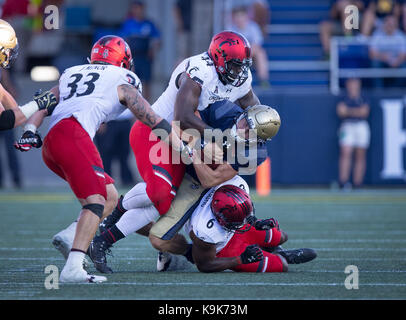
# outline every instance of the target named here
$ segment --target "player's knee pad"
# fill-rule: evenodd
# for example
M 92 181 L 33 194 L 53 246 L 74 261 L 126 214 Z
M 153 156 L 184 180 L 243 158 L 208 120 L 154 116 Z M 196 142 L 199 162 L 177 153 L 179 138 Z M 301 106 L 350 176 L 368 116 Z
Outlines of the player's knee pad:
M 102 218 L 104 209 L 104 205 L 95 203 L 91 204 L 88 204 L 82 207 L 84 209 L 90 210 L 93 213 L 100 218 Z

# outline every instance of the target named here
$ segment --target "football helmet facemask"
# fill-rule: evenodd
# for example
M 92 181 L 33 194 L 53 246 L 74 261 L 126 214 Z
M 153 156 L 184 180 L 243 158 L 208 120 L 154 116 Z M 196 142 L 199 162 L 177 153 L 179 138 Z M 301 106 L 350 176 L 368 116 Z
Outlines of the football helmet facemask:
M 211 209 L 218 223 L 226 230 L 231 232 L 240 233 L 246 232 L 250 229 L 251 225 L 247 223 L 247 218 L 254 213 L 253 205 L 249 196 L 244 190 L 234 185 L 223 185 L 214 193 L 211 204 Z
M 90 63 L 96 63 L 109 64 L 125 68 L 125 69 L 132 70 L 133 66 L 133 61 L 131 51 L 126 41 L 120 37 L 112 35 L 108 35 L 101 38 L 94 44 L 92 48 L 91 53 Z
M 251 47 L 247 39 L 241 34 L 230 31 L 224 31 L 217 34 L 212 38 L 208 51 L 209 56 L 213 61 L 217 72 L 222 82 L 237 87 L 241 86 L 248 78 L 249 74 L 249 70 L 252 64 Z
M 262 105 L 255 105 L 245 109 L 236 120 L 230 131 L 232 137 L 239 143 L 244 143 L 248 145 L 259 143 L 264 143 L 270 140 L 278 133 L 281 123 L 280 117 L 277 111 L 270 106 Z

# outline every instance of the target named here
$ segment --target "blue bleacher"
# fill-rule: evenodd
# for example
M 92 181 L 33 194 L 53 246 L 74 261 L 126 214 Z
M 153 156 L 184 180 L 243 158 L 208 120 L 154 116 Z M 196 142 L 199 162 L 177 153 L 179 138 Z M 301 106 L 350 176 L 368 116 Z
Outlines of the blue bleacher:
M 265 40 L 264 47 L 268 55 L 270 71 L 270 83 L 272 87 L 322 87 L 327 88 L 329 83 L 329 72 L 328 63 L 323 60 L 323 53 L 319 37 L 319 23 L 328 18 L 330 5 L 330 0 L 268 0 L 271 11 L 271 23 L 268 29 L 268 35 Z

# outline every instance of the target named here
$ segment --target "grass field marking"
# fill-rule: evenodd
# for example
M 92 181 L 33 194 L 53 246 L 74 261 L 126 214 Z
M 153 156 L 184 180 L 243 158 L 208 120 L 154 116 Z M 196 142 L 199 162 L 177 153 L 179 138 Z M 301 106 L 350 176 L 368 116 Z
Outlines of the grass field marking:
M 118 285 L 133 286 L 209 286 L 207 287 L 214 286 L 234 286 L 238 287 L 243 286 L 312 286 L 341 286 L 345 287 L 343 283 L 328 283 L 306 282 L 297 282 L 293 283 L 285 282 L 241 282 L 237 283 L 221 282 L 209 283 L 211 282 L 107 282 L 109 281 L 98 284 L 84 283 L 61 283 L 61 287 L 66 286 L 90 285 L 97 286 L 114 286 Z M 377 286 L 400 287 L 406 287 L 406 283 L 370 283 L 360 284 L 360 287 L 365 286 Z M 43 282 L 36 282 L 34 283 L 18 283 L 18 285 L 26 286 L 39 285 L 43 286 Z M 0 282 L 0 285 L 10 285 L 10 282 Z
M 77 201 L 73 195 L 68 193 L 60 194 L 39 193 L 37 194 L 27 194 L 21 193 L 23 194 L 0 194 L 0 202 L 3 203 L 7 202 L 10 203 L 53 203 L 64 202 L 62 203 Z
M 328 203 L 355 204 L 359 203 L 362 204 L 366 203 L 371 204 L 392 204 L 397 203 L 401 204 L 406 203 L 406 196 L 400 194 L 378 193 L 373 195 L 369 194 L 334 194 L 302 195 L 283 195 L 279 194 L 264 198 L 253 194 L 253 199 L 255 202 L 262 203 L 266 202 L 275 204 L 282 203 L 288 203 L 292 204 L 299 203 L 324 203 L 322 204 Z M 0 194 L 0 202 L 25 203 L 72 202 L 76 200 L 73 194 L 67 192 L 65 193 L 51 193 L 43 192 L 41 193 L 12 193 Z
M 317 257 L 315 261 L 340 261 L 344 260 L 359 261 L 366 261 L 385 262 L 402 261 L 406 261 L 406 258 L 390 258 L 392 259 L 384 258 L 329 258 Z M 46 261 L 60 261 L 62 262 L 66 260 L 64 258 L 44 257 L 0 257 L 0 261 L 39 261 L 43 260 Z M 147 258 L 125 257 L 115 256 L 112 262 L 114 263 L 115 260 L 120 261 L 156 261 L 156 258 Z
M 406 261 L 406 258 L 391 258 L 390 260 L 387 258 L 351 258 L 347 257 L 337 258 L 329 258 L 317 257 L 316 260 L 325 261 L 340 261 L 344 260 L 359 261 L 372 261 L 379 262 L 386 261 L 384 262 L 401 261 Z
M 359 273 L 406 273 L 406 270 L 364 270 L 360 269 Z M 338 273 L 342 274 L 344 270 L 302 270 L 301 273 Z M 37 273 L 38 270 L 27 269 L 25 270 L 14 270 L 2 271 L 3 274 L 13 274 L 19 272 L 33 273 Z M 184 269 L 178 269 L 180 270 L 176 270 L 166 271 L 170 274 L 175 274 L 178 272 L 183 272 L 186 270 Z M 40 268 L 44 267 L 44 265 L 40 264 L 38 265 L 30 265 L 30 269 L 35 267 Z M 130 272 L 124 272 L 135 276 L 139 273 L 136 271 L 132 271 Z M 197 268 L 195 271 L 190 273 L 198 273 Z M 293 273 L 297 273 L 297 271 L 293 270 Z M 151 274 L 155 273 L 156 272 L 151 272 Z
M 352 247 L 343 248 L 325 247 L 321 247 L 319 248 L 313 248 L 314 250 L 323 251 L 332 251 L 330 252 L 337 251 L 378 251 L 399 252 L 405 252 L 406 248 L 384 248 L 376 247 L 372 248 Z M 12 247 L 8 248 L 4 247 L 0 249 L 0 251 L 55 251 L 55 248 L 42 248 Z M 143 248 L 115 248 L 115 251 L 147 251 L 151 252 L 152 249 L 147 246 Z
M 260 203 L 273 203 L 277 204 L 282 203 L 293 203 L 291 204 L 299 203 L 303 203 L 307 204 L 318 203 L 326 204 L 330 203 L 347 204 L 355 204 L 360 203 L 377 204 L 384 203 L 382 204 L 390 203 L 388 204 L 399 203 L 401 204 L 406 203 L 406 196 L 402 195 L 377 194 L 375 195 L 323 195 L 309 196 L 297 195 L 299 196 L 291 195 L 285 195 L 287 196 L 279 195 L 271 196 L 267 198 L 257 197 L 259 196 L 253 196 L 253 201 Z
M 360 269 L 359 272 L 360 273 L 406 273 L 406 270 L 364 270 Z M 300 272 L 320 273 L 343 273 L 343 271 L 341 270 L 305 270 Z
M 305 240 L 299 239 L 288 239 L 289 243 L 296 242 L 307 242 L 305 243 L 312 242 L 316 242 L 316 243 L 320 242 L 339 243 L 361 243 L 365 242 L 372 243 L 406 243 L 406 239 L 382 239 L 372 240 L 367 238 L 363 239 L 332 239 L 315 238 L 311 239 L 307 239 Z

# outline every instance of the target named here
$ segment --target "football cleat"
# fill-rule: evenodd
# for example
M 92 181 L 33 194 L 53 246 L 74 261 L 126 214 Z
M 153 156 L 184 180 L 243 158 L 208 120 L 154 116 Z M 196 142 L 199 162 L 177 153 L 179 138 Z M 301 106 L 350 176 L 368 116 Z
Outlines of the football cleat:
M 59 281 L 62 283 L 99 283 L 107 281 L 107 278 L 103 276 L 89 275 L 84 269 L 78 268 L 72 268 L 65 266 L 62 271 L 60 275 Z
M 62 254 L 65 260 L 67 260 L 74 240 L 76 229 L 77 222 L 74 222 L 65 229 L 53 236 L 52 241 L 53 246 Z M 83 266 L 86 270 L 90 265 L 89 261 L 85 258 L 83 262 Z
M 124 197 L 120 195 L 117 206 L 115 208 L 112 213 L 105 218 L 103 220 L 100 224 L 99 226 L 99 230 L 100 234 L 101 234 L 106 231 L 118 222 L 121 217 L 125 212 L 126 211 L 122 206 L 122 201 Z
M 171 254 L 167 252 L 158 252 L 157 265 L 157 271 L 162 272 L 167 271 L 171 263 L 172 259 L 172 254 Z
M 94 264 L 95 268 L 100 272 L 109 274 L 114 272 L 113 271 L 107 264 L 106 253 L 111 253 L 110 249 L 111 245 L 107 244 L 107 242 L 103 240 L 99 240 L 98 241 L 97 236 L 91 243 L 88 249 L 87 253 L 91 259 Z
M 304 248 L 300 249 L 288 250 L 280 250 L 273 253 L 278 254 L 285 258 L 288 264 L 299 264 L 308 262 L 316 258 L 317 256 L 316 252 L 312 249 Z
M 279 245 L 275 247 L 261 247 L 261 249 L 268 252 L 273 254 L 277 254 L 281 251 L 283 251 L 283 250 L 282 246 Z

